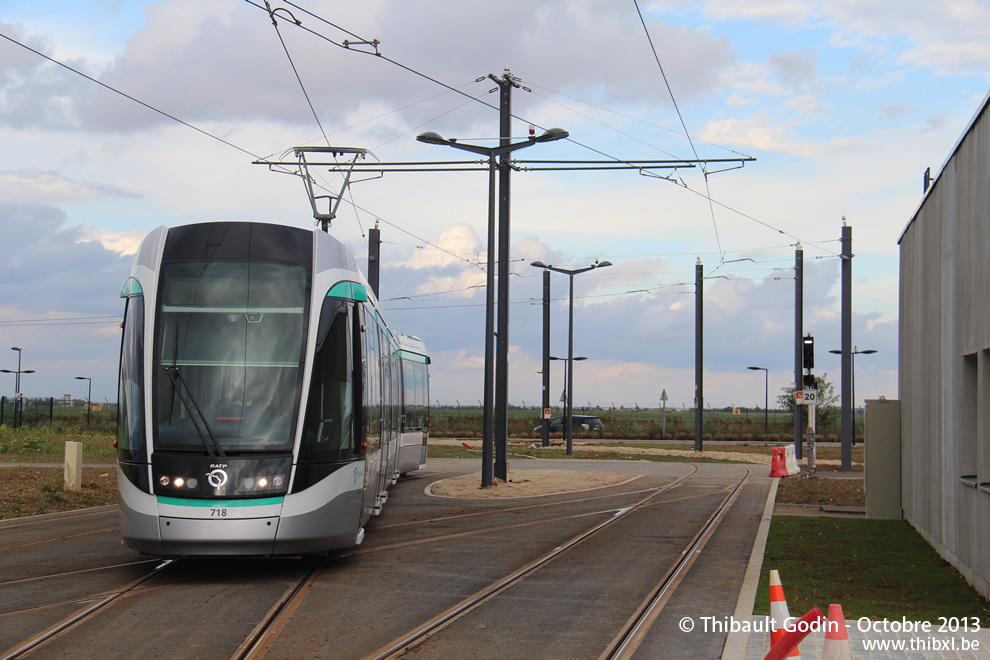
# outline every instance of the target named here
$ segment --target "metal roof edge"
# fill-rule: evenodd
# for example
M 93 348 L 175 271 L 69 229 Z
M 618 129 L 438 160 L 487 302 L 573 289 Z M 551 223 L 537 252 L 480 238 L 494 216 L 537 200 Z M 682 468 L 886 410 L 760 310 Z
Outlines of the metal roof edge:
M 900 244 L 909 228 L 917 217 L 929 195 L 936 185 L 946 167 L 955 155 L 961 144 L 979 118 L 987 108 L 990 101 L 990 90 L 988 90 L 979 106 L 969 121 L 935 175 L 931 180 L 932 182 L 928 189 L 924 194 L 918 206 L 899 236 L 897 243 Z

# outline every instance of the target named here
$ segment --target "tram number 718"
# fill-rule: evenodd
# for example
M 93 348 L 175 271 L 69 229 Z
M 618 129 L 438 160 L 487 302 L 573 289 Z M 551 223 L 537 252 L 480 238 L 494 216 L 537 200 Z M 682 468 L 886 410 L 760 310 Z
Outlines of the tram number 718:
M 223 508 L 222 509 L 212 508 L 211 511 L 211 517 L 227 517 L 227 509 Z

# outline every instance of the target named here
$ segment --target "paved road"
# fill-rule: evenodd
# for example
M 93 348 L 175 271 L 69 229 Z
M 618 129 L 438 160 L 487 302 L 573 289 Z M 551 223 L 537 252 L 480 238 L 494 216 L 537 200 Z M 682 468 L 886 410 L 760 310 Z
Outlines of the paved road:
M 653 490 L 691 472 L 692 466 L 678 463 L 554 461 L 554 469 L 621 471 L 640 478 L 630 484 L 587 492 L 510 500 L 486 501 L 429 497 L 423 489 L 434 480 L 478 470 L 476 460 L 433 459 L 423 474 L 395 485 L 382 515 L 371 522 L 363 546 L 332 558 L 272 642 L 266 658 L 362 657 L 597 524 L 611 518 Z M 730 485 L 744 476 L 746 466 L 705 464 L 682 485 L 628 515 L 429 638 L 416 652 L 432 657 L 539 658 L 596 658 L 707 519 Z M 38 650 L 38 657 L 83 658 L 148 657 L 229 658 L 288 587 L 313 563 L 304 559 L 200 559 L 175 562 L 84 624 Z M 114 511 L 106 508 L 85 513 L 0 521 L 0 610 L 19 613 L 0 617 L 0 650 L 15 647 L 28 633 L 51 625 L 86 606 L 88 595 L 114 591 L 158 565 L 120 546 Z M 681 632 L 678 622 L 685 616 L 728 617 L 734 613 L 772 482 L 762 472 L 751 477 L 641 645 L 640 657 L 719 657 L 726 640 L 725 633 Z M 513 471 L 548 467 L 544 461 L 519 462 Z

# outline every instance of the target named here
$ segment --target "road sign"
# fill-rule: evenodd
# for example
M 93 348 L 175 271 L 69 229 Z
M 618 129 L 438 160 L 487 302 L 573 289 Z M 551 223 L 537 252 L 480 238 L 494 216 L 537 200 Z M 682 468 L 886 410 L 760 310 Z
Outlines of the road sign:
M 552 415 L 552 409 L 550 408 L 545 408 L 543 411 L 543 418 L 546 419 L 551 419 Z
M 665 403 L 668 401 L 668 397 L 665 389 L 663 389 L 660 399 L 661 402 Z
M 804 405 L 817 405 L 817 397 L 818 393 L 817 389 L 805 389 L 803 392 Z

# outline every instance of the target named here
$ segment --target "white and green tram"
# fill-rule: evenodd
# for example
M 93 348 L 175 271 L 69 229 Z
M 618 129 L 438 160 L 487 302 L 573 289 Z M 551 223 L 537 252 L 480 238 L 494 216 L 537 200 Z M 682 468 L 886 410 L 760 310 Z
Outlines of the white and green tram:
M 224 222 L 155 229 L 142 242 L 120 296 L 126 299 L 120 366 L 118 456 L 121 532 L 124 543 L 142 553 L 163 556 L 222 555 L 289 555 L 319 553 L 360 544 L 368 518 L 379 513 L 396 478 L 425 466 L 429 423 L 429 358 L 422 340 L 390 332 L 375 298 L 352 256 L 340 242 L 323 232 L 272 224 Z

